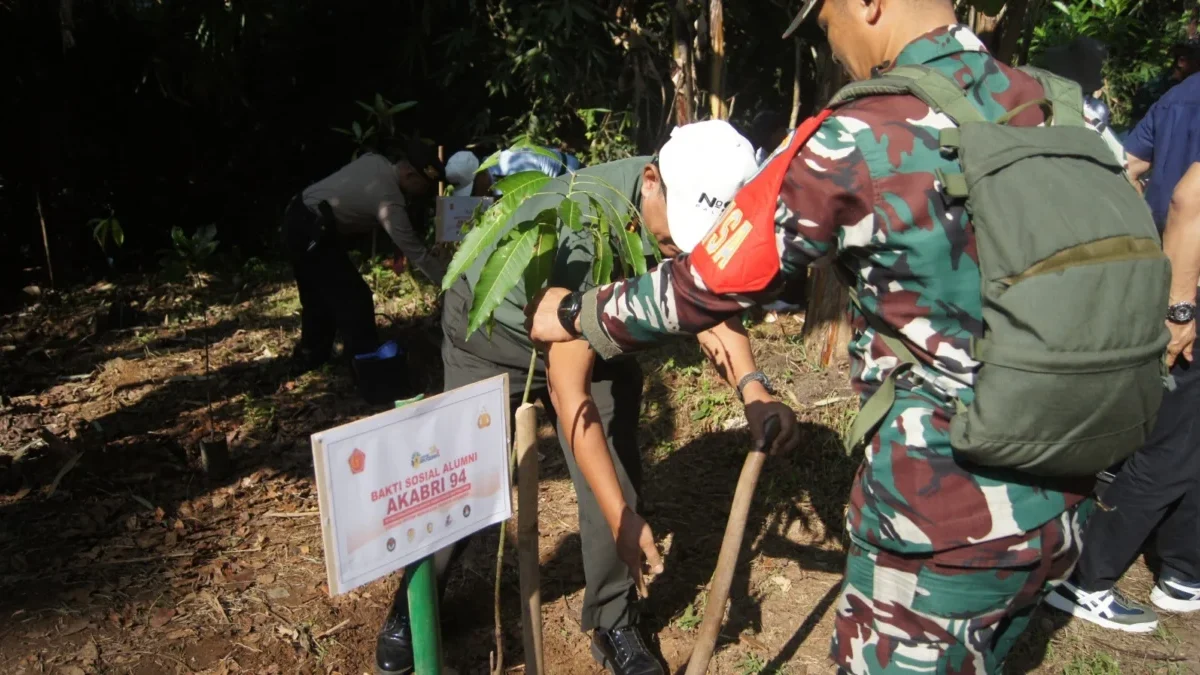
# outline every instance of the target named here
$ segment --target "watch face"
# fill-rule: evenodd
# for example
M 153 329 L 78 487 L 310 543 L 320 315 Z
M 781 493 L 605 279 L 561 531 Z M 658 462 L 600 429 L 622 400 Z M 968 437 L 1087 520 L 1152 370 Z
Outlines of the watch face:
M 1175 323 L 1186 323 L 1195 319 L 1195 306 L 1188 304 L 1180 304 L 1171 307 L 1169 310 L 1168 319 Z

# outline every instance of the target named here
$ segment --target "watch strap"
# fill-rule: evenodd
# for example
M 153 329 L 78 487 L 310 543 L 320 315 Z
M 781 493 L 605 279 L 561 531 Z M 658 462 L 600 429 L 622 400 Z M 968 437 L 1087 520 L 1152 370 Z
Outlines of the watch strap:
M 752 371 L 741 378 L 737 384 L 737 392 L 740 400 L 744 403 L 744 397 L 743 392 L 745 387 L 751 382 L 757 381 L 762 384 L 769 394 L 774 395 L 775 391 L 766 375 L 760 371 Z

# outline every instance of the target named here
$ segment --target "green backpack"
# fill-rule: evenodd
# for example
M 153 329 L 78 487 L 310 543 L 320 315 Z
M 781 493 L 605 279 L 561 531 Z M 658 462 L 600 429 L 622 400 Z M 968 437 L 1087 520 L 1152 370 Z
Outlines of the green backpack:
M 967 462 L 1052 476 L 1089 475 L 1113 465 L 1139 449 L 1151 431 L 1164 389 L 1164 350 L 1170 336 L 1164 325 L 1171 271 L 1148 207 L 1124 177 L 1121 165 L 1097 133 L 1083 122 L 1081 89 L 1074 83 L 1034 69 L 1026 69 L 1044 88 L 1045 98 L 1022 105 L 992 123 L 983 117 L 956 82 L 934 69 L 904 65 L 880 77 L 847 85 L 835 96 L 829 108 L 866 96 L 911 94 L 952 119 L 956 126 L 939 132 L 943 152 L 956 154 L 962 173 L 936 173 L 947 198 L 964 200 L 974 226 L 981 279 L 984 334 L 972 343 L 971 356 L 980 363 L 971 405 L 959 403 L 950 428 L 953 451 Z M 895 395 L 894 379 L 890 376 L 859 413 L 846 444 L 852 450 L 868 440 L 891 408 Z M 893 376 L 919 363 L 894 330 L 863 309 L 853 292 L 854 303 L 901 361 Z M 1051 117 L 1043 127 L 1013 127 L 1006 123 L 1031 104 L 1048 107 Z

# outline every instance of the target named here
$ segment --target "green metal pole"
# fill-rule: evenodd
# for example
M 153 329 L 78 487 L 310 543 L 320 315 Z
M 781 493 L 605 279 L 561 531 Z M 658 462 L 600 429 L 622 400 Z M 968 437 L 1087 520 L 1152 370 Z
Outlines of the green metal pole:
M 404 573 L 407 577 L 407 594 L 412 633 L 415 675 L 442 675 L 443 659 L 441 645 L 440 620 L 437 573 L 434 556 L 430 555 L 405 569 Z M 419 395 L 411 399 L 395 402 L 395 408 L 420 400 L 424 395 Z
M 428 556 L 405 570 L 405 574 L 412 574 L 407 593 L 412 630 L 415 675 L 441 675 L 443 663 L 442 658 L 437 574 L 433 556 Z

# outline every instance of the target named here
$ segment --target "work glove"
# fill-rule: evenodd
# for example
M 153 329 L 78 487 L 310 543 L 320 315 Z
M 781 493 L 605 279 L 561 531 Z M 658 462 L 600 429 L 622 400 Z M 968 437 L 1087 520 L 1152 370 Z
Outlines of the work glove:
M 793 451 L 798 447 L 800 439 L 797 419 L 794 411 L 788 406 L 776 400 L 770 401 L 755 401 L 746 405 L 745 413 L 751 435 L 755 443 L 755 449 L 777 455 Z

